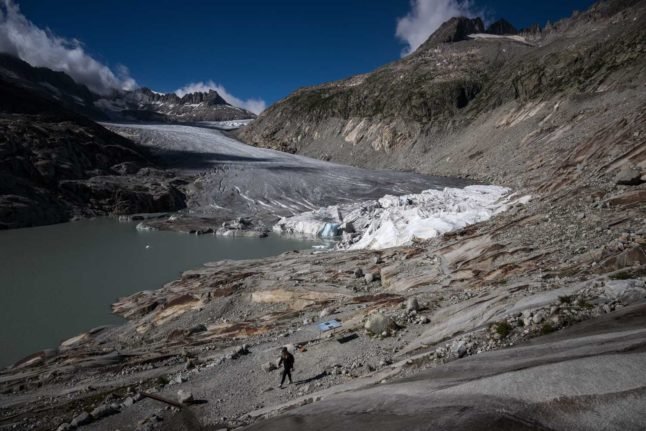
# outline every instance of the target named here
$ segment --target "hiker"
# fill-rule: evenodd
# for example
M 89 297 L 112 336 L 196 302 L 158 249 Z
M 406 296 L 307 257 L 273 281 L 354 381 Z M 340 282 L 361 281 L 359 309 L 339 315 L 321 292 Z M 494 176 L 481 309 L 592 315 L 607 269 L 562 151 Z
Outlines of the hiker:
M 282 390 L 286 376 L 289 378 L 289 383 L 292 384 L 291 372 L 294 368 L 294 356 L 290 353 L 286 347 L 282 347 L 281 355 L 279 363 L 279 368 L 282 363 L 284 368 L 282 373 L 282 377 L 281 382 L 279 386 Z

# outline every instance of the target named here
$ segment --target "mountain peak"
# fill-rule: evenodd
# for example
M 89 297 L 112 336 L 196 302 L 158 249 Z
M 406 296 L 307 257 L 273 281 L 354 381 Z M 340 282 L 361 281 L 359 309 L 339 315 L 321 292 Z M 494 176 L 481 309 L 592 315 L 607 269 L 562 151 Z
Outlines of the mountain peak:
M 484 32 L 484 25 L 482 19 L 478 17 L 474 18 L 462 17 L 453 17 L 441 25 L 421 46 L 422 49 L 429 48 L 442 43 L 459 42 L 457 41 L 467 40 L 467 35 L 475 33 L 480 33 Z
M 502 35 L 513 35 L 518 34 L 518 31 L 511 23 L 504 19 L 500 19 L 489 25 L 485 32 L 489 34 Z
M 183 104 L 190 103 L 190 104 L 203 103 L 203 102 L 209 105 L 230 105 L 227 101 L 221 97 L 217 91 L 211 89 L 207 92 L 197 92 L 186 94 L 180 98 L 179 102 Z

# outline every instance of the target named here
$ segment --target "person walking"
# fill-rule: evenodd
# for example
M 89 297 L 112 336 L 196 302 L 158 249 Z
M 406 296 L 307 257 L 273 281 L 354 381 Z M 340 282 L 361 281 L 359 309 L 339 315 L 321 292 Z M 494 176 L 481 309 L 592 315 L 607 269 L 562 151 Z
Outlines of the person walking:
M 294 368 L 294 356 L 290 353 L 286 347 L 282 347 L 281 355 L 279 363 L 279 367 L 283 364 L 283 369 L 281 382 L 279 386 L 282 390 L 286 376 L 289 380 L 289 384 L 292 384 L 291 372 Z

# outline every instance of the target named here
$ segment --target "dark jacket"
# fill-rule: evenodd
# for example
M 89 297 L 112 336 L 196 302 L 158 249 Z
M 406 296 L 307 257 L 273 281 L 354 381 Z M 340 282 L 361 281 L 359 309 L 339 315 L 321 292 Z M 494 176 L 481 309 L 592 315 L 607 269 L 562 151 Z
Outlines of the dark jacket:
M 280 361 L 279 362 L 279 366 L 283 365 L 286 370 L 292 370 L 294 367 L 294 357 L 291 353 L 287 352 L 286 355 L 281 355 Z

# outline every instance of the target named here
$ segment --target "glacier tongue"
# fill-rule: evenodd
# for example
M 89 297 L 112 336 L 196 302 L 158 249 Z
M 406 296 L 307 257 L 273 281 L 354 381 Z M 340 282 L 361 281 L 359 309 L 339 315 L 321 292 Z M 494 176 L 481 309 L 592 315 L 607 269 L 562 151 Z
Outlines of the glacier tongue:
M 386 195 L 378 200 L 331 206 L 281 219 L 274 227 L 275 232 L 313 236 L 330 237 L 336 233 L 342 235 L 337 247 L 341 249 L 379 249 L 410 244 L 415 239 L 428 239 L 459 228 L 486 220 L 517 202 L 525 203 L 529 200 L 528 196 L 514 199 L 514 195 L 507 188 L 496 186 L 473 185 L 462 188 L 446 188 L 442 190 L 426 190 L 420 193 L 400 196 Z

